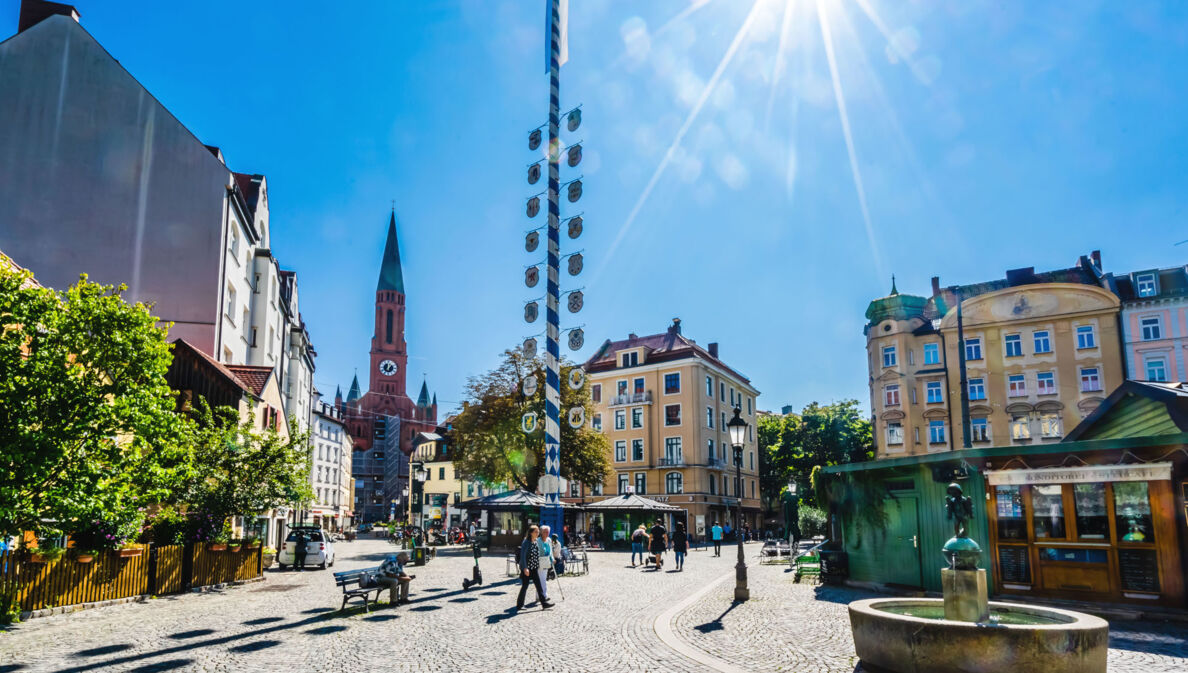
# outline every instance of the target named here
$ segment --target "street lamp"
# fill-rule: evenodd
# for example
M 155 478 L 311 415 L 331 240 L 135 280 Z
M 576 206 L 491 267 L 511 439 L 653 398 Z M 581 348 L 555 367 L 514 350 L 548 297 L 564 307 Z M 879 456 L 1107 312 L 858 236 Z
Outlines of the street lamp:
M 401 489 L 402 497 L 407 505 L 408 517 L 406 520 L 406 527 L 411 521 L 411 501 L 409 498 L 409 489 L 407 485 Z M 402 533 L 401 536 L 402 549 L 407 549 L 408 539 L 407 535 Z
M 790 546 L 794 546 L 800 536 L 800 532 L 798 524 L 798 500 L 797 493 L 798 487 L 796 482 L 790 475 L 787 487 L 788 499 L 786 513 L 788 520 L 786 528 Z
M 428 478 L 428 472 L 423 463 L 418 462 L 411 465 L 412 469 L 411 471 L 414 482 L 417 486 L 414 487 L 413 496 L 414 500 L 418 500 L 418 510 L 420 514 L 417 523 L 418 528 L 422 527 L 423 519 L 423 484 Z M 410 507 L 410 520 L 411 518 L 411 505 Z
M 735 531 L 738 541 L 737 546 L 738 560 L 736 566 L 735 602 L 741 602 L 749 599 L 749 590 L 747 584 L 747 573 L 745 561 L 741 525 L 741 503 L 743 490 L 741 475 L 743 448 L 749 424 L 740 417 L 741 407 L 734 407 L 734 417 L 726 424 L 733 449 L 733 453 L 736 470 L 736 506 Z

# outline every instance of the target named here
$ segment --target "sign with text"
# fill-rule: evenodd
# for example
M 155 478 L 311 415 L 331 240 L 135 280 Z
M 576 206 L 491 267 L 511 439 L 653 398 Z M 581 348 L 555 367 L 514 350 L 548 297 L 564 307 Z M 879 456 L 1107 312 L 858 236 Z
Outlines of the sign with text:
M 1170 480 L 1172 463 L 1168 462 L 1127 465 L 1103 465 L 1075 467 L 998 470 L 986 470 L 989 485 L 1018 485 L 1144 481 Z

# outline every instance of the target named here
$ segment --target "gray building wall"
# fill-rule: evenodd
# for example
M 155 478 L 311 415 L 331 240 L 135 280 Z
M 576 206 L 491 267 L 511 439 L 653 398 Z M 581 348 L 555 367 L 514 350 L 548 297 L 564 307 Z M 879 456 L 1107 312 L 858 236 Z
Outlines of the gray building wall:
M 222 239 L 228 170 L 74 20 L 65 16 L 54 16 L 0 43 L 0 249 L 51 287 L 64 289 L 85 272 L 96 282 L 129 284 L 128 299 L 155 303 L 154 311 L 162 320 L 177 322 L 171 333 L 213 354 L 219 307 Z

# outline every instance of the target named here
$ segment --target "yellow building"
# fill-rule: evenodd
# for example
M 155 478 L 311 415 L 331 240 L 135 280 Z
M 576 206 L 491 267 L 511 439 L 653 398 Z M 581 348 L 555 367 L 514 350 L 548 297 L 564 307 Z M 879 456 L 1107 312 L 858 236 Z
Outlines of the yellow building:
M 737 406 L 749 427 L 743 453 L 741 494 L 744 519 L 756 530 L 760 523 L 758 480 L 759 457 L 755 435 L 757 391 L 747 378 L 719 360 L 716 342 L 703 347 L 682 335 L 679 318 L 663 333 L 642 337 L 632 334 L 625 340 L 605 342 L 584 366 L 589 378 L 594 412 L 591 421 L 594 428 L 606 434 L 610 440 L 612 476 L 605 485 L 570 484 L 569 500 L 590 502 L 629 491 L 688 510 L 689 531 L 701 537 L 716 522 L 733 524 L 734 506 L 740 490 L 735 487 L 735 470 L 726 425 Z M 605 531 L 609 540 L 615 532 Z
M 1115 295 L 1102 287 L 1100 257 L 1097 253 L 1081 257 L 1076 267 L 1038 274 L 1031 268 L 1008 271 L 1005 279 L 969 285 L 940 288 L 939 278 L 934 278 L 931 298 L 899 294 L 893 286 L 892 295 L 873 301 L 868 308 L 866 331 L 874 437 L 879 458 L 953 450 L 964 445 L 961 399 L 961 354 L 965 356 L 971 447 L 1053 443 L 1093 411 L 1124 378 L 1118 324 L 1120 302 Z M 958 336 L 958 297 L 961 301 L 962 344 Z

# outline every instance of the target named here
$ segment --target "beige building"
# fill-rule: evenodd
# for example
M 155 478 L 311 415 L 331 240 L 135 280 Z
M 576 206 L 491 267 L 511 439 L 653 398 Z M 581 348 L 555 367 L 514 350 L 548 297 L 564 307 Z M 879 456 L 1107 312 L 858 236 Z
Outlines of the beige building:
M 717 342 L 703 347 L 682 335 L 679 318 L 663 333 L 642 337 L 632 334 L 625 340 L 606 341 L 584 366 L 589 379 L 594 410 L 592 426 L 610 439 L 612 476 L 605 485 L 569 484 L 570 500 L 595 501 L 629 491 L 688 510 L 689 531 L 701 537 L 714 522 L 733 522 L 735 500 L 739 495 L 726 423 L 737 406 L 749 427 L 743 451 L 741 496 L 744 518 L 756 530 L 760 522 L 758 478 L 759 459 L 755 431 L 758 392 L 747 378 L 719 360 Z
M 943 288 L 934 276 L 932 297 L 901 295 L 893 287 L 891 295 L 871 302 L 867 310 L 866 330 L 874 437 L 879 458 L 953 450 L 964 445 L 961 399 L 961 354 L 965 355 L 971 447 L 1019 445 L 1060 441 L 1068 431 L 1094 410 L 1124 378 L 1118 326 L 1120 303 L 1116 295 L 1103 288 L 1100 255 L 1082 256 L 1075 267 L 1037 274 L 1032 268 L 1008 271 L 1004 280 Z M 958 296 L 960 300 L 964 343 L 958 338 Z
M 311 468 L 310 485 L 315 497 L 309 509 L 314 523 L 327 530 L 340 531 L 352 524 L 353 480 L 351 473 L 351 465 L 353 450 L 353 439 L 346 429 L 341 410 L 331 404 L 319 401 L 314 410 L 310 441 Z

